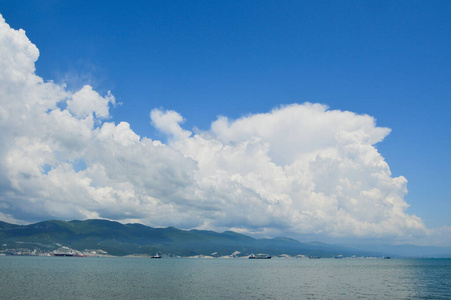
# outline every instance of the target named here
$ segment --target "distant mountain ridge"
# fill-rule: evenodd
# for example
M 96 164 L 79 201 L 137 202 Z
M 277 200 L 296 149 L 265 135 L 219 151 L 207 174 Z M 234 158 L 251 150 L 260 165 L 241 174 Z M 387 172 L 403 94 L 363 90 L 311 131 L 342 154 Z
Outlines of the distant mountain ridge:
M 166 255 L 184 256 L 207 255 L 214 253 L 218 256 L 230 255 L 238 251 L 242 256 L 254 253 L 264 253 L 275 256 L 284 254 L 292 256 L 300 255 L 324 257 L 345 256 L 380 256 L 387 255 L 387 251 L 383 249 L 376 250 L 327 244 L 314 242 L 306 243 L 287 238 L 257 239 L 231 231 L 226 231 L 222 233 L 204 230 L 183 230 L 172 227 L 164 228 L 154 228 L 139 224 L 122 224 L 118 222 L 96 219 L 81 221 L 68 221 L 50 220 L 28 225 L 16 225 L 0 221 L 0 243 L 3 249 L 19 248 L 38 249 L 42 251 L 51 251 L 63 246 L 82 251 L 86 249 L 101 249 L 112 255 L 120 256 L 133 254 L 142 255 L 151 255 L 157 252 Z M 444 248 L 443 253 L 451 253 L 448 248 Z

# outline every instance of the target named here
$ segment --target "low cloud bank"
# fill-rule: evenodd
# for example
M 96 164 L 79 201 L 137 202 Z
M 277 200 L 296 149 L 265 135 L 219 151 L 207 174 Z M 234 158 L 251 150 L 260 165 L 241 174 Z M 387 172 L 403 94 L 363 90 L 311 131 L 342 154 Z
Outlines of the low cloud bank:
M 113 94 L 101 95 L 88 85 L 73 93 L 57 83 L 47 82 L 35 74 L 35 64 L 40 52 L 28 39 L 24 31 L 11 29 L 0 15 L 0 159 L 0 219 L 12 222 L 32 222 L 45 219 L 73 219 L 104 218 L 126 222 L 139 222 L 152 226 L 170 226 L 219 230 L 231 229 L 239 232 L 269 235 L 290 235 L 317 234 L 333 236 L 394 238 L 423 237 L 430 234 L 419 217 L 405 213 L 408 205 L 404 200 L 407 182 L 404 177 L 392 177 L 389 167 L 374 146 L 391 132 L 388 128 L 377 127 L 373 117 L 345 111 L 330 110 L 324 105 L 308 103 L 282 106 L 266 113 L 250 115 L 234 120 L 219 116 L 208 131 L 192 132 L 182 127 L 183 117 L 175 111 L 155 109 L 150 112 L 151 124 L 168 137 L 167 143 L 136 135 L 127 122 L 111 123 L 109 111 L 115 103 Z

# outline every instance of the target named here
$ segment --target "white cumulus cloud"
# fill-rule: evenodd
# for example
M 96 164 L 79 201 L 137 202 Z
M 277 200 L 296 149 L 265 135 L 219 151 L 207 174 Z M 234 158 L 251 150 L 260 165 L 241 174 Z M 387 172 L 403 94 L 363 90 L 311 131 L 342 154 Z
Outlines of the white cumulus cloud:
M 220 117 L 212 123 L 210 130 L 194 133 L 182 127 L 184 119 L 178 112 L 154 108 L 150 114 L 152 124 L 169 138 L 167 143 L 136 135 L 127 122 L 106 122 L 110 117 L 109 110 L 116 100 L 112 94 L 101 95 L 88 85 L 74 92 L 52 82 L 45 82 L 34 73 L 39 51 L 27 38 L 24 31 L 11 29 L 0 15 L 0 160 L 0 220 L 28 222 L 51 218 L 66 219 L 105 218 L 114 220 L 140 222 L 153 226 L 171 226 L 220 230 L 230 229 L 246 233 L 273 235 L 319 234 L 340 237 L 404 237 L 425 236 L 428 232 L 421 219 L 406 213 L 407 180 L 403 177 L 392 177 L 389 167 L 374 145 L 384 139 L 391 131 L 377 126 L 373 117 L 339 110 L 330 110 L 325 105 L 308 103 L 282 106 L 266 113 L 250 115 L 236 120 Z
M 108 117 L 109 113 L 109 103 L 115 103 L 115 99 L 113 95 L 109 91 L 106 97 L 102 97 L 88 85 L 85 85 L 82 89 L 73 94 L 67 102 L 67 107 L 72 113 L 78 117 L 83 118 L 88 116 L 93 113 L 95 113 L 97 117 L 102 118 Z

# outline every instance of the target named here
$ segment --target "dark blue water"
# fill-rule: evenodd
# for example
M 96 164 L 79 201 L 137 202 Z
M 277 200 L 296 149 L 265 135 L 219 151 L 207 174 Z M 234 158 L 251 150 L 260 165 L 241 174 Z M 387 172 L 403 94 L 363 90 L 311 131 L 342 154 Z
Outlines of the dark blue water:
M 260 260 L 238 259 L 186 259 L 102 258 L 49 257 L 26 257 L 0 256 L 0 299 L 7 299 L 451 299 L 451 259 L 343 259 L 339 260 L 329 259 L 310 260 L 306 259 L 282 259 Z

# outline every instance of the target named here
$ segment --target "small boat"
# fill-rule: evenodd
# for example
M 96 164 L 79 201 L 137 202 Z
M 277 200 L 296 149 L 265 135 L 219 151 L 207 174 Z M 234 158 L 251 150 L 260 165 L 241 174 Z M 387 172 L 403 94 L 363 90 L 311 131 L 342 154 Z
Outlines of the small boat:
M 158 258 L 158 259 L 162 257 L 157 253 L 154 255 L 150 257 L 153 258 Z
M 391 259 L 391 257 L 390 256 L 386 256 L 386 257 L 383 258 L 385 259 Z
M 249 257 L 249 259 L 271 259 L 271 256 L 263 255 L 257 255 L 251 254 Z

